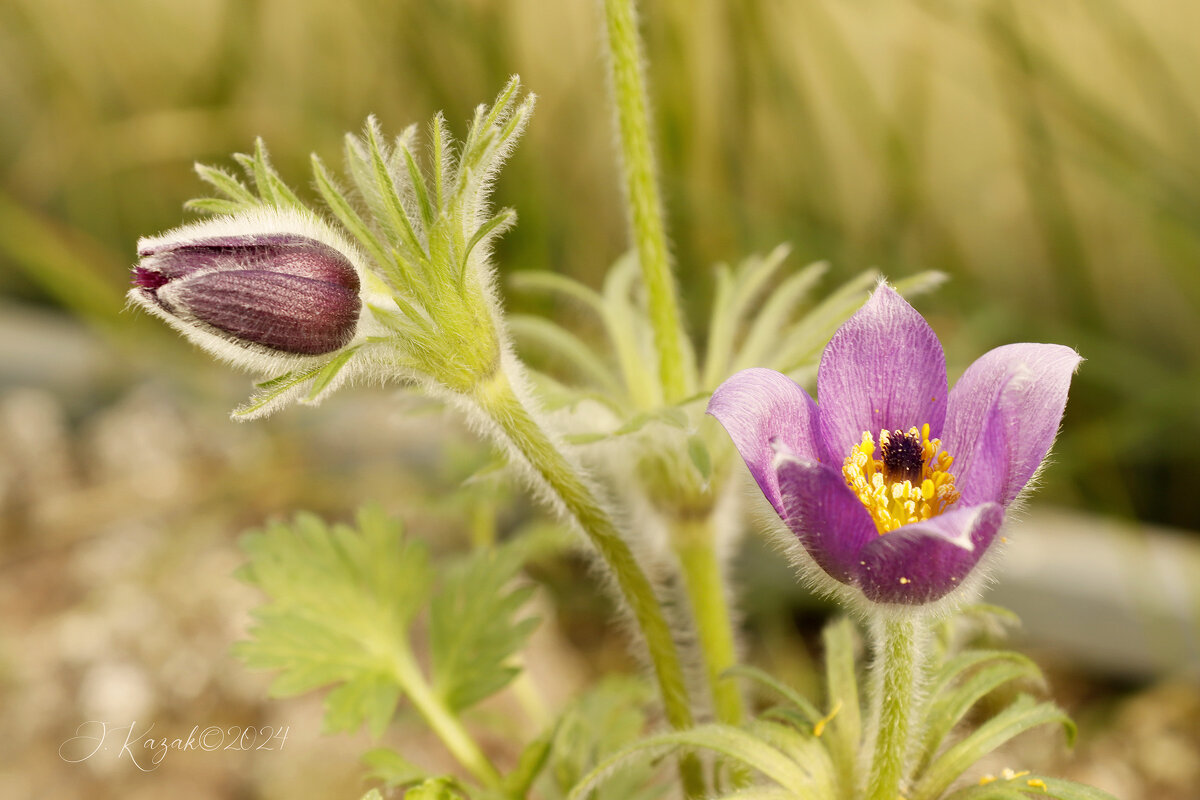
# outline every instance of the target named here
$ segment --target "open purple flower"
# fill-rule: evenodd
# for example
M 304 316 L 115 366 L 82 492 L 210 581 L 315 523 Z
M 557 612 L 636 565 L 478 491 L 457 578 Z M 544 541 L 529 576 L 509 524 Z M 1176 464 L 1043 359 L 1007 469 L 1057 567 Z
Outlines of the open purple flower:
M 1060 345 L 1024 343 L 998 347 L 979 358 L 949 391 L 943 347 L 923 317 L 891 288 L 881 283 L 866 304 L 835 333 L 820 359 L 816 403 L 798 384 L 770 369 L 747 369 L 733 376 L 715 391 L 707 410 L 724 425 L 761 489 L 818 567 L 838 583 L 857 588 L 870 602 L 913 605 L 935 602 L 963 584 L 992 544 L 1006 511 L 1034 476 L 1049 451 L 1061 421 L 1071 377 L 1082 358 L 1072 349 Z

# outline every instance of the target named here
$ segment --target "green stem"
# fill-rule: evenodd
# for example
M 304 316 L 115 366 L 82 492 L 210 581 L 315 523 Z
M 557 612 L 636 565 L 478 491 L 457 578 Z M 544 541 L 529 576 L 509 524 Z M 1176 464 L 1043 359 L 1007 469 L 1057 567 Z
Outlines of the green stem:
M 876 707 L 878 729 L 866 800 L 895 800 L 899 796 L 907 762 L 908 745 L 912 736 L 911 726 L 921 666 L 920 643 L 920 622 L 912 616 L 875 621 L 871 628 L 875 658 L 873 666 L 875 677 L 873 702 Z
M 495 789 L 500 788 L 502 781 L 501 776 L 453 712 L 447 708 L 430 686 L 421 672 L 410 650 L 402 645 L 393 655 L 392 665 L 394 677 L 414 706 L 460 764 L 465 768 L 486 788 Z
M 667 720 L 676 729 L 687 729 L 693 724 L 684 677 L 672 636 L 650 583 L 604 508 L 600 505 L 591 489 L 517 396 L 505 372 L 501 368 L 475 386 L 473 398 L 482 410 L 500 429 L 504 438 L 532 470 L 542 487 L 549 490 L 584 532 L 609 568 L 626 603 L 642 633 L 658 683 Z M 697 760 L 690 756 L 680 763 L 689 796 L 703 794 L 703 781 Z
M 691 394 L 695 381 L 692 363 L 685 345 L 674 280 L 671 271 L 662 208 L 649 132 L 649 115 L 640 39 L 638 33 L 634 0 L 604 0 L 611 80 L 622 158 L 624 188 L 629 208 L 632 233 L 645 285 L 658 358 L 659 375 L 667 401 L 672 404 Z
M 691 608 L 704 661 L 716 719 L 731 725 L 740 725 L 743 718 L 743 701 L 735 681 L 721 679 L 721 675 L 736 663 L 733 626 L 720 564 L 714 548 L 714 533 L 710 516 L 698 519 L 677 519 L 672 524 L 672 543 L 680 563 L 684 585 Z

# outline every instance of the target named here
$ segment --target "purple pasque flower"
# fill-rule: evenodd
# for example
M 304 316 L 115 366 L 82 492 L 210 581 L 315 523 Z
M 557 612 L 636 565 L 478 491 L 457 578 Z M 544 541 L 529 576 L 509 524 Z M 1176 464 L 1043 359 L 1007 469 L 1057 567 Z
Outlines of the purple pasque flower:
M 949 390 L 943 348 L 927 322 L 892 288 L 881 282 L 866 304 L 838 329 L 824 351 L 818 370 L 816 403 L 799 385 L 778 372 L 751 368 L 732 376 L 715 391 L 707 409 L 726 429 L 758 485 L 816 565 L 833 581 L 858 589 L 870 602 L 915 605 L 937 601 L 963 584 L 992 544 L 1009 507 L 1038 471 L 1052 445 L 1064 411 L 1071 377 L 1082 359 L 1074 350 L 1060 345 L 1024 343 L 1001 346 L 981 356 Z
M 162 318 L 216 355 L 261 371 L 289 367 L 337 352 L 354 340 L 362 311 L 361 282 L 356 253 L 339 236 L 310 214 L 264 208 L 251 214 L 207 220 L 138 242 L 139 261 L 133 271 L 129 300 Z

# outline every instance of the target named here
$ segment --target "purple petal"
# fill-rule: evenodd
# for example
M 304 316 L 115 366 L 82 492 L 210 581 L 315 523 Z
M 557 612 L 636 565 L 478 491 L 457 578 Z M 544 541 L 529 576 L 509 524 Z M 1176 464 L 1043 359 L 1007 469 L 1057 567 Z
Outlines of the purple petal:
M 155 297 L 168 311 L 203 322 L 239 340 L 282 352 L 301 355 L 316 355 L 331 352 L 345 346 L 353 336 L 361 304 L 356 291 L 346 286 L 300 276 L 259 270 L 227 270 L 206 273 L 172 282 L 158 289 Z
M 973 475 L 976 471 L 997 468 L 981 466 L 979 462 L 1000 460 L 1003 478 L 996 481 L 995 495 L 987 498 L 969 484 L 976 482 L 973 476 L 960 490 L 972 488 L 973 500 L 995 500 L 1006 506 L 1013 501 L 1037 471 L 1050 449 L 1062 418 L 1072 375 L 1082 359 L 1073 349 L 1061 345 L 1022 343 L 999 347 L 986 353 L 967 369 L 952 391 L 942 440 L 946 451 L 956 458 L 955 475 Z
M 957 443 L 949 444 L 944 440 L 942 449 L 956 458 L 949 469 L 955 477 L 955 486 L 960 495 L 959 505 L 966 507 L 991 502 L 1000 502 L 1008 476 L 1008 438 L 1009 428 L 1001 400 L 1006 384 L 997 387 L 991 409 L 979 429 L 973 429 L 969 432 L 976 438 L 960 450 Z M 949 416 L 944 437 L 949 432 Z
M 932 437 L 939 436 L 945 418 L 948 393 L 944 353 L 941 344 L 924 318 L 889 286 L 881 283 L 866 304 L 838 329 L 823 354 L 818 373 L 818 398 L 822 439 L 828 450 L 823 455 L 828 463 L 840 463 L 867 430 L 875 436 L 882 429 L 903 430 L 929 423 Z
M 779 514 L 783 516 L 778 479 L 772 465 L 775 452 L 773 442 L 777 442 L 797 457 L 816 461 L 818 457 L 817 407 L 804 389 L 782 374 L 768 369 L 754 368 L 741 371 L 728 379 L 715 391 L 706 410 L 724 426 L 760 488 Z
M 991 545 L 1004 517 L 1002 508 L 997 503 L 987 503 L 979 506 L 958 508 L 924 522 L 904 526 L 867 543 L 859 553 L 857 584 L 867 598 L 875 602 L 913 605 L 931 602 L 942 597 L 961 585 Z
M 285 273 L 350 286 L 357 291 L 360 282 L 354 268 L 342 253 L 322 242 L 300 235 L 279 233 L 220 237 L 206 237 L 179 243 L 144 248 L 138 252 L 142 259 L 135 271 L 134 284 L 146 287 L 148 272 L 158 273 L 159 283 L 186 277 L 202 270 L 219 269 L 225 270 L 250 269 Z
M 781 457 L 776 464 L 784 510 L 783 518 L 816 563 L 834 579 L 849 584 L 859 571 L 860 550 L 871 541 L 881 538 L 868 512 L 857 497 L 847 486 L 840 472 L 817 462 Z
M 196 238 L 166 238 L 169 234 L 153 243 L 140 246 L 138 252 L 139 258 L 146 258 L 157 255 L 169 255 L 176 251 L 185 250 L 192 248 L 206 248 L 214 250 L 223 250 L 231 252 L 248 248 L 273 248 L 293 246 L 312 246 L 320 243 L 308 236 L 295 233 L 277 232 L 273 233 L 252 233 L 232 235 L 201 236 Z

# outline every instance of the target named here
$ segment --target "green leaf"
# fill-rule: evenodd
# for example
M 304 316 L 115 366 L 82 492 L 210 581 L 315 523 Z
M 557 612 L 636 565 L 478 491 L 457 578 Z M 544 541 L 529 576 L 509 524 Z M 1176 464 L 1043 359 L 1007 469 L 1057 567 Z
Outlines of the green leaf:
M 411 257 L 420 258 L 426 255 L 401 199 L 400 189 L 387 165 L 388 155 L 384 146 L 381 142 L 381 134 L 377 120 L 372 116 L 368 121 L 365 140 L 366 154 L 373 177 L 374 187 L 384 213 L 381 222 L 386 221 L 393 232 L 393 241 L 402 243 L 409 249 Z
M 233 215 L 245 210 L 246 206 L 237 201 L 214 198 L 197 198 L 186 201 L 184 205 L 185 209 L 196 212 L 214 215 Z
M 520 270 L 509 274 L 508 284 L 517 291 L 537 291 L 555 294 L 571 299 L 591 309 L 601 321 L 604 316 L 604 300 L 597 292 L 584 284 L 569 277 L 545 270 Z
M 340 351 L 316 373 L 306 399 L 313 402 L 328 387 L 357 351 L 358 347 L 349 347 Z
M 1031 787 L 1022 790 L 1033 796 L 1043 796 L 1048 795 L 1059 800 L 1117 800 L 1113 795 L 1091 786 L 1064 779 L 1046 776 L 1031 776 L 1025 778 L 1026 786 Z M 1039 781 L 1045 784 L 1045 792 L 1030 785 L 1030 781 Z
M 704 481 L 708 481 L 712 473 L 712 463 L 709 451 L 702 437 L 694 434 L 688 437 L 687 446 L 688 455 L 691 461 Z
M 400 693 L 393 671 L 397 648 L 407 648 L 407 630 L 412 617 L 422 605 L 428 593 L 427 555 L 422 543 L 405 539 L 400 524 L 370 506 L 359 513 L 356 527 L 330 526 L 312 514 L 298 514 L 291 524 L 277 523 L 243 537 L 242 546 L 250 561 L 239 571 L 239 577 L 266 592 L 269 602 L 255 610 L 249 640 L 235 644 L 235 653 L 251 668 L 280 670 L 271 688 L 273 696 L 289 696 L 331 684 L 339 684 L 326 698 L 326 730 L 351 730 L 366 722 L 377 736 L 390 720 Z
M 748 665 L 736 665 L 724 671 L 723 678 L 741 677 L 754 681 L 776 693 L 788 702 L 804 715 L 810 725 L 814 725 L 823 717 L 813 704 L 793 689 L 759 668 Z
M 375 234 L 370 229 L 334 182 L 320 158 L 314 154 L 310 158 L 316 185 L 325 203 L 339 220 L 359 241 L 368 251 L 378 265 L 386 271 L 394 279 L 395 265 L 388 257 L 385 250 Z
M 949 674 L 953 676 L 961 676 L 966 669 L 958 668 L 958 664 L 965 662 L 978 668 L 952 690 L 945 688 L 947 681 L 943 676 L 947 671 L 943 670 L 930 695 L 932 699 L 925 717 L 925 733 L 922 739 L 921 751 L 922 755 L 918 773 L 926 767 L 947 735 L 977 702 L 997 688 L 1012 681 L 1026 679 L 1041 683 L 1042 677 L 1039 668 L 1029 659 L 1019 654 L 1001 651 L 983 651 L 984 659 L 962 659 L 971 651 L 951 660 Z
M 549 761 L 555 731 L 548 731 L 526 746 L 519 757 L 516 768 L 504 777 L 502 787 L 504 794 L 510 798 L 523 798 L 527 796 L 532 785 Z
M 798 798 L 819 797 L 814 793 L 813 777 L 809 770 L 763 739 L 741 729 L 719 724 L 712 724 L 650 737 L 633 743 L 602 763 L 574 787 L 569 796 L 572 800 L 579 800 L 588 796 L 589 792 L 604 781 L 610 773 L 630 762 L 644 762 L 666 753 L 683 749 L 703 749 L 710 750 L 762 773 Z
M 712 390 L 730 371 L 730 360 L 739 327 L 747 318 L 755 301 L 791 251 L 789 245 L 781 244 L 765 257 L 755 255 L 744 260 L 733 274 L 723 265 L 718 267 L 712 314 L 710 320 L 708 347 L 705 360 L 703 386 Z
M 433 688 L 451 710 L 459 710 L 470 706 L 502 688 L 520 672 L 507 662 L 519 650 L 538 623 L 534 618 L 517 619 L 517 613 L 534 592 L 533 586 L 516 586 L 513 582 L 523 563 L 520 547 L 509 546 L 495 550 L 479 550 L 447 571 L 445 582 L 431 602 L 430 631 Z
M 394 715 L 401 692 L 392 675 L 385 671 L 362 673 L 353 677 L 330 691 L 326 698 L 326 712 L 322 732 L 329 734 L 341 732 L 353 733 L 365 721 L 372 736 L 376 738 L 381 736 Z
M 961 788 L 948 795 L 946 800 L 1028 800 L 1032 797 L 1051 798 L 1058 800 L 1117 800 L 1113 795 L 1093 787 L 1068 780 L 1030 773 L 1022 773 L 1009 778 L 994 778 L 988 782 Z
M 362 760 L 370 769 L 367 774 L 368 778 L 382 781 L 388 788 L 410 785 L 424 780 L 428 777 L 425 771 L 410 762 L 398 753 L 388 748 L 373 748 L 363 755 Z
M 217 167 L 196 163 L 194 169 L 201 180 L 209 184 L 231 201 L 239 211 L 247 207 L 256 207 L 261 205 L 259 198 L 235 176 Z
M 255 143 L 254 166 L 255 181 L 261 195 L 266 196 L 264 186 L 269 187 L 269 193 L 274 198 L 273 202 L 276 206 L 303 209 L 304 205 L 285 182 L 280 177 L 269 161 L 264 142 L 260 136 Z
M 825 650 L 825 664 L 827 691 L 827 702 L 831 716 L 827 725 L 830 751 L 844 795 L 848 796 L 853 790 L 858 772 L 857 760 L 862 736 L 862 722 L 854 655 L 855 633 L 853 622 L 849 618 L 843 617 L 828 624 L 822 633 Z
M 778 348 L 780 334 L 794 315 L 798 304 L 812 288 L 828 268 L 828 263 L 817 262 L 796 273 L 789 276 L 773 289 L 757 313 L 742 345 L 733 361 L 735 370 L 765 364 L 779 365 Z
M 790 372 L 814 358 L 828 342 L 836 328 L 857 310 L 867 298 L 871 287 L 879 278 L 878 270 L 865 270 L 839 287 L 788 329 L 781 332 L 775 343 L 778 357 L 774 359 L 782 372 Z
M 253 418 L 267 413 L 274 406 L 286 400 L 290 393 L 297 392 L 301 384 L 311 379 L 324 368 L 326 364 L 319 364 L 312 367 L 292 371 L 257 384 L 258 392 L 231 413 L 234 418 Z
M 410 789 L 404 795 L 405 800 L 461 800 L 467 796 L 453 778 L 445 777 L 439 777 L 426 780 L 421 784 Z
M 519 342 L 527 342 L 549 351 L 574 368 L 579 377 L 614 396 L 620 396 L 623 391 L 618 380 L 604 360 L 579 338 L 561 326 L 540 316 L 510 314 L 507 318 L 507 326 Z
M 970 786 L 956 791 L 947 797 L 946 800 L 1027 800 L 1028 796 L 1022 791 L 1022 787 L 1005 782 L 994 782 L 989 784 Z
M 677 407 L 671 406 L 640 413 L 616 430 L 612 435 L 617 436 L 627 435 L 639 431 L 646 425 L 652 422 L 662 423 L 680 429 L 687 429 L 689 421 L 686 412 Z
M 654 694 L 645 683 L 631 678 L 609 677 L 574 701 L 561 716 L 554 739 L 550 760 L 550 771 L 554 787 L 564 795 L 604 759 L 643 734 L 646 723 L 645 708 Z M 647 787 L 652 767 L 645 763 L 627 765 L 616 771 L 590 796 L 589 800 L 645 800 L 658 793 Z
M 479 244 L 495 238 L 510 229 L 516 223 L 516 212 L 506 207 L 480 225 L 469 241 L 462 255 L 462 269 L 465 270 L 471 253 Z
M 423 222 L 427 230 L 433 225 L 436 217 L 435 211 L 431 203 L 429 195 L 424 178 L 413 157 L 410 149 L 406 144 L 397 146 L 403 156 L 408 176 L 415 193 L 419 211 Z
M 808 729 L 778 723 L 759 718 L 750 722 L 747 728 L 749 732 L 788 755 L 808 773 L 808 790 L 814 797 L 831 798 L 835 796 L 835 772 L 825 741 L 817 737 Z
M 727 795 L 723 795 L 717 800 L 793 800 L 793 796 L 784 789 L 777 787 L 750 787 Z
M 1021 733 L 1044 724 L 1059 723 L 1063 725 L 1069 741 L 1073 740 L 1075 731 L 1073 723 L 1063 711 L 1051 703 L 1038 703 L 1029 695 L 1021 695 L 1011 705 L 975 730 L 969 736 L 953 745 L 934 761 L 924 775 L 919 776 L 917 786 L 911 796 L 911 800 L 936 800 L 964 772 L 989 753 Z
M 1006 661 L 1017 664 L 1033 672 L 1034 676 L 1040 679 L 1040 671 L 1034 662 L 1026 656 L 1015 651 L 975 649 L 960 653 L 942 664 L 928 687 L 929 696 L 936 700 L 957 680 L 966 672 L 992 662 Z

